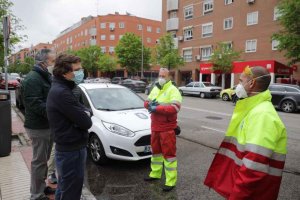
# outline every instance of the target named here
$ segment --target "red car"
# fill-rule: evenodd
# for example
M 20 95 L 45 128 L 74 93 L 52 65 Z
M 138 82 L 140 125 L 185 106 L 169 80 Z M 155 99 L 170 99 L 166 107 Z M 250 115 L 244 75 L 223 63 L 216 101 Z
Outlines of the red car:
M 17 81 L 17 77 L 13 76 L 9 76 L 8 74 L 8 89 L 16 89 L 19 85 L 20 84 L 18 80 Z M 0 82 L 0 89 L 5 89 L 5 79 L 2 79 Z

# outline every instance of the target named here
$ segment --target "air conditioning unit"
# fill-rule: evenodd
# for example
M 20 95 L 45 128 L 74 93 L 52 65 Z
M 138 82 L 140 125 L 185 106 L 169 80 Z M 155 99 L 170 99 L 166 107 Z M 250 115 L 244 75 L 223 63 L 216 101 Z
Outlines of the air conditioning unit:
M 201 60 L 201 56 L 200 55 L 196 55 L 195 58 L 198 62 L 199 61 Z
M 249 4 L 252 4 L 256 1 L 254 0 L 247 0 L 248 5 Z
M 183 41 L 183 36 L 178 36 L 178 41 Z
M 116 29 L 114 27 L 110 27 L 110 31 L 114 31 Z

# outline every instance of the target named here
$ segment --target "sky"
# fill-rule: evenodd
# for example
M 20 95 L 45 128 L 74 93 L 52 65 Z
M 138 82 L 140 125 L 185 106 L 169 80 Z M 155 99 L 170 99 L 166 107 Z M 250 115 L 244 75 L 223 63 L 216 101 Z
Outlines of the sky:
M 11 0 L 14 4 L 12 11 L 14 15 L 21 19 L 21 24 L 25 26 L 25 30 L 19 33 L 29 36 L 24 42 L 16 44 L 15 51 L 37 44 L 41 42 L 44 43 L 51 42 L 58 36 L 60 32 L 76 23 L 83 17 L 91 15 L 93 16 L 111 14 L 118 12 L 121 14 L 128 12 L 133 15 L 155 20 L 161 20 L 162 10 L 162 0 Z

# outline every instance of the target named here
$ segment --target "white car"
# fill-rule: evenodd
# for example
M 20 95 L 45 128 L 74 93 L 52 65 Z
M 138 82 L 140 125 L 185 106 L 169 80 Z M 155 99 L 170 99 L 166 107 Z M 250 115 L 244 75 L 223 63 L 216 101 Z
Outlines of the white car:
M 178 88 L 182 96 L 183 95 L 196 95 L 202 98 L 211 97 L 215 97 L 221 93 L 222 88 L 214 85 L 209 82 L 192 82 L 184 86 Z
M 116 84 L 91 83 L 89 84 L 84 83 L 78 85 L 82 91 L 82 98 L 84 105 L 92 110 L 92 120 L 93 124 L 89 131 L 89 141 L 88 145 L 89 153 L 93 161 L 98 164 L 103 164 L 107 162 L 107 158 L 120 160 L 135 161 L 152 157 L 151 156 L 150 140 L 151 130 L 151 124 L 150 115 L 144 107 L 144 100 L 139 96 L 127 88 Z

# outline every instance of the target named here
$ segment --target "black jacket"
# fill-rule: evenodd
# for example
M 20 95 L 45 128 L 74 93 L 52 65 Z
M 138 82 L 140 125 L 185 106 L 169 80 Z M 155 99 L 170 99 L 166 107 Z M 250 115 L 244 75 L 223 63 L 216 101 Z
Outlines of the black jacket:
M 47 96 L 51 86 L 51 74 L 47 71 L 42 69 L 40 66 L 36 65 L 30 73 L 26 77 L 22 83 L 21 88 L 21 92 L 23 96 L 25 109 L 25 121 L 24 126 L 31 129 L 48 129 L 49 127 L 46 110 L 46 104 Z
M 51 130 L 54 134 L 56 145 L 56 150 L 64 152 L 69 151 L 74 151 L 78 150 L 87 145 L 88 139 L 88 129 L 92 126 L 92 122 L 90 117 L 86 113 L 87 109 L 78 101 L 72 92 L 72 88 L 73 90 L 76 84 L 72 81 L 69 81 L 63 78 L 54 77 L 47 101 L 47 113 Z

